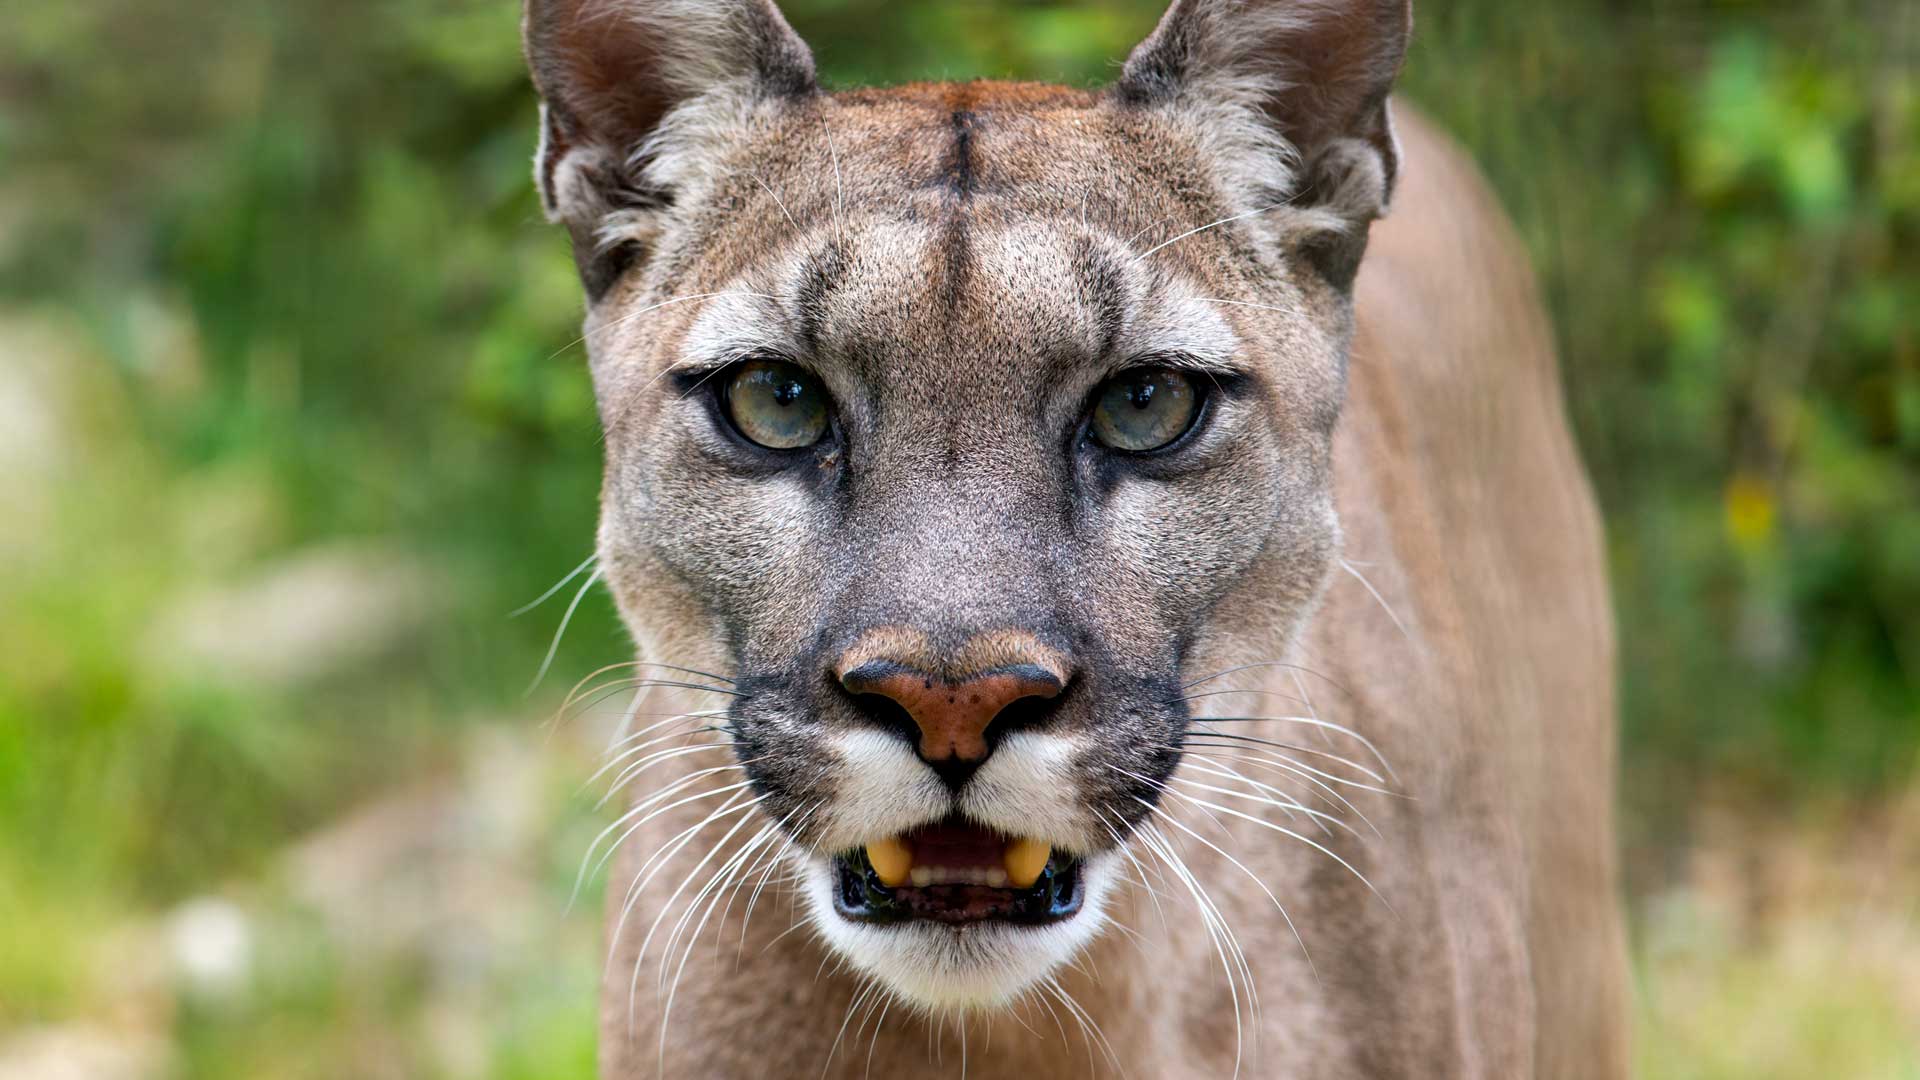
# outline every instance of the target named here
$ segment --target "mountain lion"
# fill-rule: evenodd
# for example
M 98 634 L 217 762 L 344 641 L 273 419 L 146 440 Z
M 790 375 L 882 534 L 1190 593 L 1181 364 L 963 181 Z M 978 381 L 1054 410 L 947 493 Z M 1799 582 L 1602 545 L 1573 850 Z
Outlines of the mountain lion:
M 1461 152 L 1388 95 L 1411 30 L 1405 0 L 1178 0 L 1104 89 L 984 82 L 828 91 L 772 0 L 529 0 L 525 48 L 544 107 L 535 176 L 547 214 L 568 228 L 589 304 L 585 328 L 606 453 L 596 568 L 636 639 L 639 657 L 594 690 L 638 692 L 606 769 L 625 809 L 590 855 L 612 864 L 600 1063 L 607 1076 L 1607 1077 L 1625 1071 L 1623 948 L 1612 851 L 1613 649 L 1597 514 L 1565 423 L 1546 324 L 1516 238 Z

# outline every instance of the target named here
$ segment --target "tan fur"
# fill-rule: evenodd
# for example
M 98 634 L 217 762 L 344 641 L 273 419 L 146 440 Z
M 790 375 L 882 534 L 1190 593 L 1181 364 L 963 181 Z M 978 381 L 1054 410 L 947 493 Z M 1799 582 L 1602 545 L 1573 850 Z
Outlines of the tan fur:
M 1020 84 L 923 85 L 851 92 L 717 90 L 676 107 L 731 119 L 645 171 L 699 176 L 669 203 L 619 214 L 549 193 L 580 244 L 626 234 L 646 249 L 593 303 L 587 324 L 608 452 L 600 544 L 603 573 L 646 659 L 739 678 L 730 694 L 660 690 L 642 708 L 725 709 L 729 741 L 660 763 L 634 791 L 725 794 L 665 810 L 620 846 L 611 884 L 601 1068 L 608 1077 L 908 1076 L 1016 1076 L 1597 1077 L 1625 1075 L 1624 970 L 1612 841 L 1613 649 L 1596 511 L 1567 432 L 1548 335 L 1522 251 L 1470 163 L 1404 106 L 1395 138 L 1381 88 L 1399 56 L 1340 35 L 1405 32 L 1403 7 L 1318 2 L 1347 21 L 1304 25 L 1369 67 L 1351 94 L 1336 80 L 1253 113 L 1311 64 L 1266 85 L 1199 48 L 1225 93 L 1189 76 L 1164 100 Z M 1099 929 L 1043 984 L 986 937 L 928 955 L 955 979 L 982 974 L 931 1019 L 872 938 L 835 938 L 789 882 L 826 855 L 949 812 L 945 788 L 833 693 L 834 657 L 909 657 L 927 672 L 979 670 L 1008 656 L 1048 655 L 1083 672 L 1052 723 L 995 750 L 954 810 L 1107 863 Z M 805 357 L 842 410 L 846 443 L 773 472 L 742 457 L 670 381 L 676 368 L 760 349 Z M 1135 474 L 1055 439 L 1101 374 L 1176 348 L 1193 370 L 1247 378 L 1169 474 Z M 1327 754 L 1376 770 L 1385 793 L 1264 775 L 1212 730 L 1287 743 L 1291 759 L 1356 778 Z M 1224 955 L 1182 883 L 1153 864 L 1151 827 L 1173 844 L 1246 956 Z M 1120 808 L 1163 746 L 1180 760 L 1151 814 L 1131 809 L 1124 837 L 1096 807 Z M 1234 773 L 1294 785 L 1324 819 L 1236 800 Z M 1198 4 L 1211 21 L 1165 23 L 1156 38 L 1207 32 L 1234 3 Z M 1357 279 L 1343 280 L 1360 250 L 1328 249 L 1328 234 L 1367 242 Z M 735 888 L 731 901 L 698 894 L 712 880 Z
M 951 652 L 941 650 L 924 632 L 914 627 L 887 625 L 864 632 L 834 665 L 838 677 L 876 660 L 889 661 L 949 682 L 961 682 L 983 672 L 1019 664 L 1035 664 L 1050 673 L 1056 682 L 1065 683 L 1072 669 L 1065 655 L 1020 630 L 1004 629 L 973 636 Z

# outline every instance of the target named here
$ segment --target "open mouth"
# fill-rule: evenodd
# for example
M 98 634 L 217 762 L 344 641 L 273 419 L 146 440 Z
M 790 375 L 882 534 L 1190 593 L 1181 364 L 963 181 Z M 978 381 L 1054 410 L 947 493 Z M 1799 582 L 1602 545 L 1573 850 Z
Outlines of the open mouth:
M 1009 838 L 954 817 L 835 857 L 835 907 L 843 917 L 862 922 L 897 922 L 915 918 L 958 924 L 997 920 L 1032 925 L 1061 921 L 1078 913 L 1085 895 L 1077 860 L 1034 838 Z

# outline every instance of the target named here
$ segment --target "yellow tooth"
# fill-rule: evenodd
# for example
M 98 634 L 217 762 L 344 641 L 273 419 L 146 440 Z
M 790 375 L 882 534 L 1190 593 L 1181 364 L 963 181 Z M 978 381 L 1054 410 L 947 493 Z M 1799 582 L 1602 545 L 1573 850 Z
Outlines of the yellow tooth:
M 1037 880 L 1047 865 L 1051 852 L 1051 846 L 1044 841 L 1022 837 L 1014 840 L 1007 845 L 1002 856 L 1010 887 L 1025 889 L 1031 887 Z
M 912 865 L 912 850 L 905 841 L 897 837 L 893 837 L 868 843 L 864 848 L 871 866 L 882 883 L 890 888 L 903 885 L 908 881 Z

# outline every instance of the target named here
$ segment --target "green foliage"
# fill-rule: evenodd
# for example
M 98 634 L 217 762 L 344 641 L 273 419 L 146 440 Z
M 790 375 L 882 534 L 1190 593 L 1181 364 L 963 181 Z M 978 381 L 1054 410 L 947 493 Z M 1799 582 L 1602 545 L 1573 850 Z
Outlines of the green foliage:
M 527 178 L 535 109 L 519 65 L 516 5 L 501 2 L 202 4 L 102 1 L 10 7 L 0 25 L 0 405 L 24 399 L 44 421 L 0 482 L 0 817 L 0 1024 L 69 1016 L 96 990 L 80 968 L 102 926 L 262 873 L 289 841 L 376 792 L 440 766 L 479 719 L 510 709 L 547 645 L 559 604 L 517 621 L 502 616 L 576 564 L 592 544 L 600 444 L 576 330 L 580 303 L 563 234 L 543 224 Z M 1704 786 L 1797 798 L 1870 797 L 1913 775 L 1920 750 L 1920 288 L 1920 29 L 1902 4 L 1579 1 L 1547 6 L 1462 0 L 1422 7 L 1406 93 L 1471 148 L 1520 224 L 1556 320 L 1571 413 L 1607 514 L 1620 628 L 1628 823 L 1643 846 Z M 1151 25 L 1160 3 L 794 1 L 785 6 L 835 85 L 976 75 L 1098 82 Z M 423 582 L 419 608 L 384 650 L 296 677 L 180 662 L 170 649 L 197 597 L 278 573 L 307 552 L 371 549 Z M 367 1026 L 365 989 L 324 957 L 289 960 L 252 1015 L 185 1010 L 173 1021 L 192 1074 L 284 1075 L 289 1054 L 335 1061 L 320 1028 Z M 566 1048 L 569 1076 L 591 1071 L 584 986 L 529 988 L 487 1059 L 492 1076 L 555 1075 L 530 1043 Z M 626 651 L 606 604 L 587 599 L 554 665 L 563 684 Z

